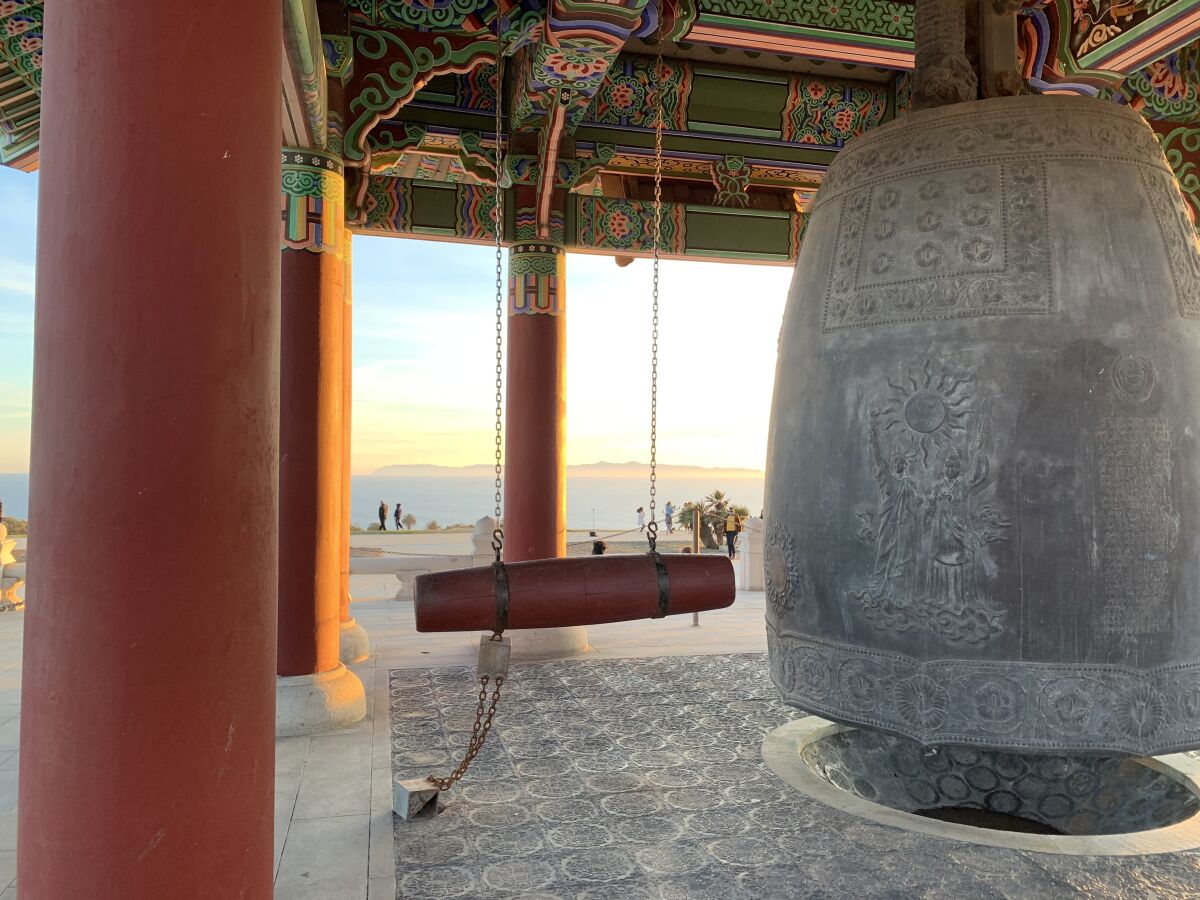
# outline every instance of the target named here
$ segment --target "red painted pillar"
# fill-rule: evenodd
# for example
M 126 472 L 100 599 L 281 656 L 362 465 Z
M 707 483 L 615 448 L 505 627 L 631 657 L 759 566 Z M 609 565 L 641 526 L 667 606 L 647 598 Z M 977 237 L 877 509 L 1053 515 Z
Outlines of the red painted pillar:
M 504 556 L 507 562 L 566 556 L 565 427 L 566 343 L 565 250 L 560 242 L 518 241 L 512 245 L 509 258 L 509 308 L 507 348 L 504 497 Z
M 344 186 L 341 164 L 337 157 L 311 150 L 284 148 L 283 158 L 280 385 L 279 590 L 277 733 L 283 735 L 312 733 L 355 723 L 366 715 L 362 682 L 340 662 L 342 475 L 343 334 L 345 265 Z
M 272 884 L 276 555 L 280 6 L 213 0 L 200 16 L 192 1 L 47 3 L 41 151 L 31 495 L 30 581 L 24 643 L 18 861 L 20 897 L 29 898 L 270 897 Z
M 504 462 L 504 559 L 510 562 L 566 556 L 565 398 L 566 394 L 566 260 L 562 237 L 562 204 L 566 193 L 555 190 L 550 215 L 552 224 L 544 240 L 529 230 L 537 215 L 537 197 L 534 188 L 518 185 L 514 191 L 518 237 L 510 248 Z M 569 627 L 510 631 L 515 657 L 565 656 L 588 650 L 586 628 Z

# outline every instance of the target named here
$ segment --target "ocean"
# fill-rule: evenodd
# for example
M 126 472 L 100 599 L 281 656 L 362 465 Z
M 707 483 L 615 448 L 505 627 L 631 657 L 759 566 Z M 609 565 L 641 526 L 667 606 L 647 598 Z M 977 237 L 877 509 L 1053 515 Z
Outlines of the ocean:
M 392 525 L 390 511 L 398 501 L 418 519 L 418 528 L 434 520 L 442 526 L 473 523 L 482 516 L 493 513 L 493 480 L 482 476 L 446 476 L 424 477 L 357 475 L 352 478 L 351 521 L 362 527 L 377 522 L 377 508 L 381 498 L 389 505 L 389 529 Z M 574 529 L 625 529 L 636 525 L 636 507 L 649 505 L 648 471 L 645 478 L 568 476 L 568 527 Z M 764 483 L 762 477 L 714 477 L 710 479 L 659 477 L 657 491 L 659 515 L 668 498 L 679 508 L 688 500 L 699 500 L 716 488 L 725 492 L 734 503 L 746 505 L 756 515 L 763 507 Z M 28 514 L 28 474 L 0 474 L 0 493 L 5 515 L 25 519 Z

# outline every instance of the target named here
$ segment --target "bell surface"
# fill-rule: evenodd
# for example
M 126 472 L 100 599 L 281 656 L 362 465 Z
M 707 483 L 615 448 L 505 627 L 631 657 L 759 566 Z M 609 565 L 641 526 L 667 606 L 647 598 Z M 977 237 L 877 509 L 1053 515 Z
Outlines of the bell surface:
M 1200 462 L 1196 441 L 1200 396 L 1200 251 L 1178 187 L 1149 126 L 1130 108 L 1079 97 L 1021 95 L 918 111 L 858 138 L 834 161 L 812 208 L 781 330 L 767 466 L 767 620 L 772 677 L 790 704 L 838 721 L 873 727 L 932 744 L 973 744 L 1015 750 L 1100 751 L 1147 755 L 1200 746 Z

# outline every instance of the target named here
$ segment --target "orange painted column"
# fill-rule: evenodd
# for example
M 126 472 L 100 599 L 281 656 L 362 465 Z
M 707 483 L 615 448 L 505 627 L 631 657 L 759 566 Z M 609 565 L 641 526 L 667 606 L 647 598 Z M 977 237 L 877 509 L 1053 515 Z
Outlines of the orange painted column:
M 352 620 L 350 613 L 349 567 L 351 483 L 352 399 L 352 272 L 350 259 L 351 237 L 348 231 L 346 237 L 346 261 L 344 279 L 342 313 L 342 409 L 341 462 L 341 509 L 340 532 L 341 543 L 339 552 L 341 568 L 339 589 L 340 601 L 340 622 L 345 623 Z
M 344 186 L 340 159 L 311 150 L 285 148 L 283 153 L 280 384 L 279 597 L 277 712 L 277 734 L 287 735 L 312 733 L 355 723 L 366 715 L 362 683 L 340 660 L 341 559 L 343 424 L 343 340 L 345 263 Z
M 350 664 L 362 661 L 369 656 L 369 638 L 365 630 L 350 613 L 350 543 L 352 480 L 351 454 L 352 444 L 352 290 L 351 235 L 348 230 L 345 237 L 345 265 L 342 312 L 342 415 L 341 468 L 340 573 L 339 593 L 340 601 L 340 658 L 343 663 Z
M 273 829 L 279 263 L 280 5 L 211 0 L 201 16 L 190 0 L 162 0 L 154 4 L 96 0 L 46 4 L 39 198 L 29 582 L 22 681 L 18 888 L 21 898 L 271 897 Z

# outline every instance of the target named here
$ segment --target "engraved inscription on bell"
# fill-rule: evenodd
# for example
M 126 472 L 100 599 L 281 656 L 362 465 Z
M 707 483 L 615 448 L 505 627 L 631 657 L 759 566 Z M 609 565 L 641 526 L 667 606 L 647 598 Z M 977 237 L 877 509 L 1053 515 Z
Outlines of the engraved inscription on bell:
M 1167 633 L 1172 630 L 1173 618 L 1170 560 L 1175 542 L 1176 521 L 1170 487 L 1171 463 L 1170 425 L 1166 419 L 1151 417 L 1134 418 L 1114 417 L 1103 419 L 1098 436 L 1098 473 L 1100 484 L 1100 547 L 1104 605 L 1097 626 L 1106 635 Z
M 1005 748 L 1150 754 L 1200 746 L 1200 422 L 1200 246 L 1171 173 L 1146 123 L 1128 109 L 1081 98 L 1020 96 L 921 110 L 856 140 L 834 162 L 811 212 L 781 335 L 768 461 L 766 567 L 767 616 L 773 678 L 787 700 L 807 711 L 933 743 L 963 742 Z

